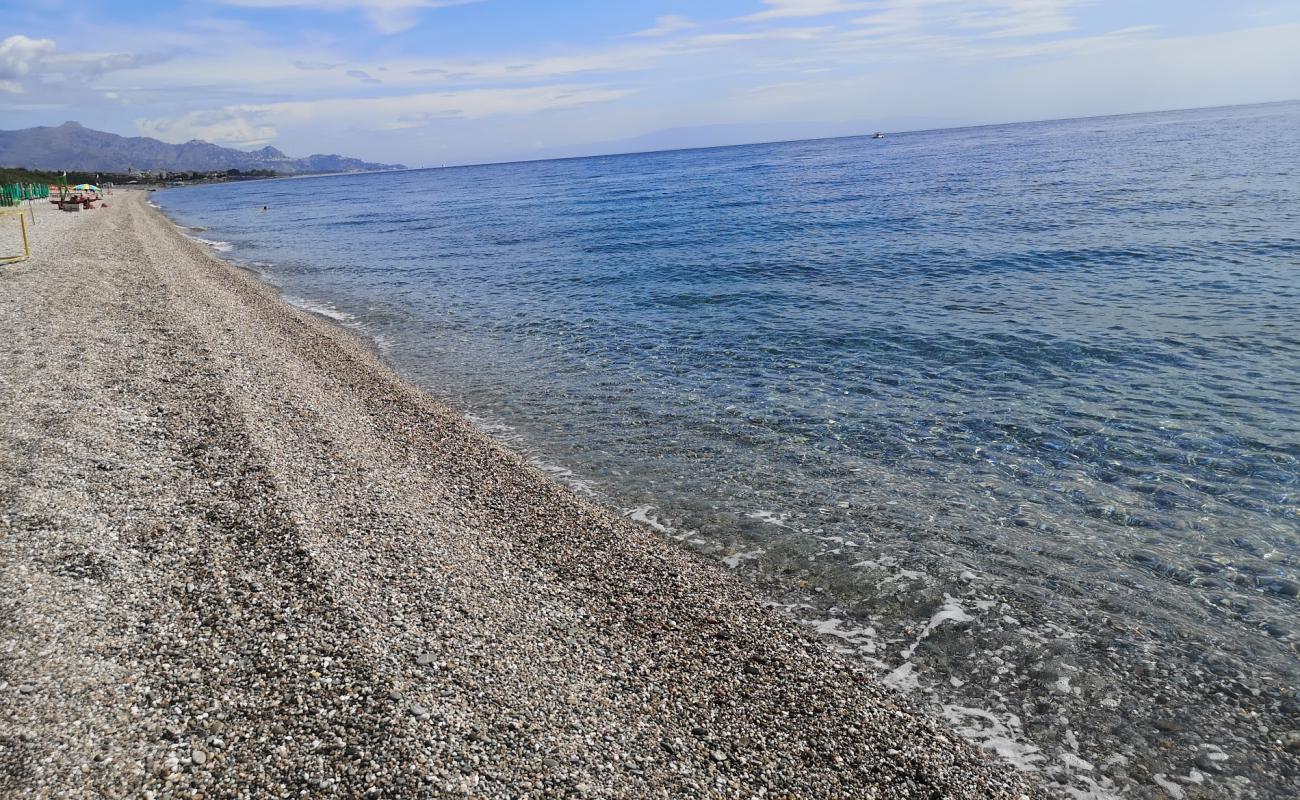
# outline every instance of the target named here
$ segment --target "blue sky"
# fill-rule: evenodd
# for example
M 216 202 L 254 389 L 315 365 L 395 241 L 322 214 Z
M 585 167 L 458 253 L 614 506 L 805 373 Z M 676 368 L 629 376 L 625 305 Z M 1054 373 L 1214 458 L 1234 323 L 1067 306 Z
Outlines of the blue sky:
M 293 155 L 333 152 L 418 166 L 530 158 L 655 147 L 752 141 L 1290 99 L 1300 95 L 1300 1 L 1283 0 L 713 0 L 709 2 L 557 0 L 105 0 L 0 0 L 0 129 L 77 120 L 90 127 L 178 142 L 197 138 L 246 149 L 272 144 Z

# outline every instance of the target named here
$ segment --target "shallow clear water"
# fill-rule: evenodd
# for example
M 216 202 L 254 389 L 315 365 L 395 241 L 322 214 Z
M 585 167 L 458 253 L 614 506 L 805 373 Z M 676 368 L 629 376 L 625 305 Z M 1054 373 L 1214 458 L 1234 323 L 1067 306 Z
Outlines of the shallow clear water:
M 1300 103 L 704 150 L 189 188 L 154 195 L 166 211 L 281 287 L 289 299 L 365 331 L 399 369 L 565 479 L 725 562 L 834 645 L 939 710 L 968 736 L 1047 776 L 1064 795 L 1291 797 L 1300 774 L 1284 738 L 1299 729 L 1300 625 Z

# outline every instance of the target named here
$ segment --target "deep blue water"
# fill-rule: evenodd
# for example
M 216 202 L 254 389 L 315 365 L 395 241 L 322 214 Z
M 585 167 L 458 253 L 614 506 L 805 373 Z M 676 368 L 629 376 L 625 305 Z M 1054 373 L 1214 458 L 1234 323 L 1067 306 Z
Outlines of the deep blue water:
M 365 332 L 397 368 L 563 478 L 725 562 L 843 651 L 937 708 L 970 737 L 1052 777 L 1064 792 L 1157 797 L 1170 786 L 1214 796 L 1283 795 L 1290 782 L 1275 737 L 1300 727 L 1294 694 L 1300 637 L 1300 104 L 1293 103 L 665 153 L 196 187 L 156 194 L 165 211 L 283 289 L 286 297 Z

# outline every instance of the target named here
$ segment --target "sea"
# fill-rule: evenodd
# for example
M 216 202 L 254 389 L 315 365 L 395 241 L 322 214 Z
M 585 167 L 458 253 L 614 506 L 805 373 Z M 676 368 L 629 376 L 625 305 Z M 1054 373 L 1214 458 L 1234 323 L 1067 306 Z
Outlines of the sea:
M 1300 102 L 599 157 L 209 185 L 159 191 L 152 197 L 183 230 L 279 288 L 287 300 L 365 335 L 396 370 L 565 483 L 736 571 L 776 608 L 995 755 L 1040 774 L 1052 795 L 1073 798 L 1294 798 L 1300 795 L 1300 148 Z

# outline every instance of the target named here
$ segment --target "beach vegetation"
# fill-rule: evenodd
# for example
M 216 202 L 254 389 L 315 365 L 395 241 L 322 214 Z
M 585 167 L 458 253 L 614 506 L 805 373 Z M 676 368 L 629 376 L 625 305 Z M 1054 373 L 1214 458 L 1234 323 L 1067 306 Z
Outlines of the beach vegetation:
M 70 186 L 82 183 L 126 185 L 134 183 L 147 184 L 181 181 L 192 183 L 259 179 L 275 177 L 277 173 L 269 169 L 244 170 L 234 169 L 210 171 L 185 171 L 175 172 L 160 170 L 122 173 L 50 170 L 37 170 L 18 167 L 0 167 L 0 184 L 55 184 L 64 179 Z

